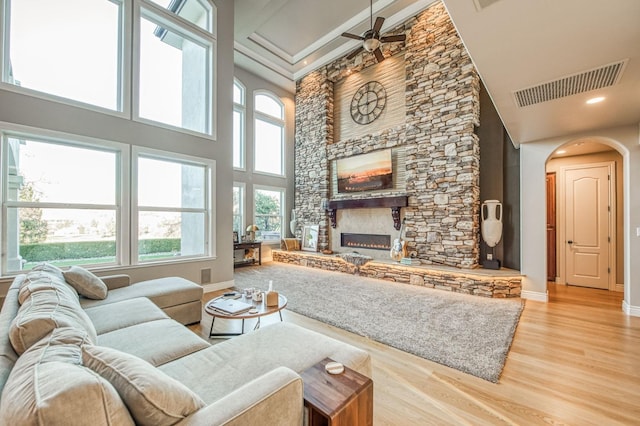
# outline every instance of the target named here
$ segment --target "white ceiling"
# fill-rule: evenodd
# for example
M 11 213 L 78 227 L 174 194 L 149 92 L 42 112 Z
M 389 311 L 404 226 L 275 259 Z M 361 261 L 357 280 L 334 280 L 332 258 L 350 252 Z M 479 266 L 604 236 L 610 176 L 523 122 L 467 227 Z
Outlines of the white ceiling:
M 640 123 L 640 0 L 444 0 L 445 5 L 512 139 L 517 144 L 601 128 Z M 362 33 L 369 28 L 369 2 L 365 0 L 235 0 L 235 61 L 237 65 L 255 73 L 293 92 L 295 88 L 295 81 L 309 72 L 346 54 L 359 46 L 359 42 L 341 37 L 342 32 Z M 622 60 L 627 61 L 621 77 L 613 86 L 524 107 L 517 107 L 513 95 L 515 91 Z M 373 5 L 374 15 L 386 17 L 382 33 L 428 7 L 434 0 L 375 0 Z M 585 104 L 586 100 L 595 96 L 605 96 L 605 101 L 592 105 Z

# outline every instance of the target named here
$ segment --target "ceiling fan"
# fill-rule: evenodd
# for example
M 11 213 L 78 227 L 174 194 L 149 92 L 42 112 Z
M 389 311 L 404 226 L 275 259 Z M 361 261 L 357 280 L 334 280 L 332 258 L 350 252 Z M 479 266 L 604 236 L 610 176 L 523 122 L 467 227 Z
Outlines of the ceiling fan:
M 393 42 L 403 42 L 407 39 L 405 34 L 386 36 L 380 36 L 380 30 L 384 22 L 385 18 L 381 17 L 377 17 L 374 25 L 373 20 L 373 8 L 372 6 L 373 0 L 370 0 L 370 24 L 371 28 L 365 32 L 362 36 L 345 32 L 341 34 L 342 36 L 363 41 L 362 45 L 347 56 L 347 59 L 351 59 L 364 50 L 374 54 L 378 62 L 382 62 L 385 58 L 380 48 L 382 43 Z

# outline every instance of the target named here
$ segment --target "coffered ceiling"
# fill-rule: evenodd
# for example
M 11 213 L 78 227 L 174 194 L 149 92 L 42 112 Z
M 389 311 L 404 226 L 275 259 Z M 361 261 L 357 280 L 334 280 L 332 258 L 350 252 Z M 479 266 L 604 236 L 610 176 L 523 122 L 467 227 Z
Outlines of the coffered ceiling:
M 615 126 L 640 123 L 640 0 L 444 0 L 445 5 L 515 145 L 542 139 Z M 359 46 L 359 42 L 341 37 L 342 32 L 361 34 L 370 27 L 368 0 L 235 0 L 235 64 L 294 92 L 295 81 L 309 72 L 346 54 Z M 434 0 L 375 0 L 373 4 L 373 15 L 386 17 L 382 33 L 428 7 Z M 543 94 L 541 98 L 524 107 L 516 97 L 517 92 Z M 621 64 L 613 76 L 594 74 L 594 70 L 616 63 Z M 595 96 L 605 97 L 604 101 L 590 106 L 584 102 Z M 551 97 L 546 92 L 551 88 L 555 90 Z M 564 88 L 571 83 L 570 92 Z

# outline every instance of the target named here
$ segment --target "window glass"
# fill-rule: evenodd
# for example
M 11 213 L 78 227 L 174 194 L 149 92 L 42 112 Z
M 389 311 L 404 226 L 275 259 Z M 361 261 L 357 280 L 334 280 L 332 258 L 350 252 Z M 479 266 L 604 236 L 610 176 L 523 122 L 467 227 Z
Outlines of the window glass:
M 140 157 L 138 163 L 138 205 L 149 207 L 180 208 L 205 208 L 205 184 L 206 168 L 201 165 L 194 165 L 152 158 Z
M 233 191 L 233 231 L 238 232 L 238 236 L 244 235 L 244 222 L 243 218 L 244 214 L 244 186 L 240 184 L 234 184 Z
M 233 115 L 233 167 L 238 168 L 243 168 L 244 166 L 244 115 L 243 111 L 234 110 Z
M 210 133 L 210 98 L 208 94 L 210 85 L 209 66 L 209 53 L 210 49 L 148 19 L 142 17 L 140 32 L 140 63 L 139 116 L 154 121 L 202 133 Z
M 254 215 L 254 221 L 259 230 L 256 234 L 258 240 L 265 242 L 280 242 L 283 223 L 284 201 L 285 203 L 284 189 L 256 189 L 254 192 L 254 204 L 255 208 Z
M 23 191 L 29 191 L 38 197 L 38 202 L 63 203 L 106 204 L 115 204 L 116 198 L 116 153 L 68 145 L 26 139 L 20 140 L 11 138 L 11 155 L 17 159 L 16 172 L 22 179 L 22 184 L 18 191 L 9 193 L 7 198 L 11 201 L 17 201 L 24 197 Z M 66 163 L 69 167 L 60 167 Z
M 8 40 L 9 53 L 6 68 L 10 72 L 3 77 L 5 82 L 57 96 L 113 110 L 120 110 L 120 43 L 121 37 L 120 18 L 122 1 L 88 0 L 46 1 L 40 0 L 15 0 L 10 2 L 8 21 L 4 27 L 9 29 Z
M 283 139 L 284 133 L 282 125 L 277 124 L 257 118 L 255 121 L 255 147 L 254 151 L 255 159 L 255 170 L 261 172 L 280 175 L 284 175 L 283 164 Z
M 244 105 L 244 90 L 242 86 L 241 86 L 236 82 L 234 82 L 233 91 L 233 102 L 237 104 Z
M 264 114 L 277 118 L 281 120 L 284 119 L 284 110 L 283 106 L 272 97 L 264 94 L 260 94 L 255 96 L 255 110 Z
M 194 24 L 208 31 L 212 31 L 213 14 L 213 10 L 209 1 L 205 0 L 150 0 L 154 3 L 157 4 Z
M 3 200 L 7 232 L 4 236 L 4 243 L 7 248 L 5 270 L 11 272 L 30 269 L 39 262 L 47 261 L 59 266 L 80 265 L 111 264 L 119 262 L 116 243 L 119 233 L 117 173 L 119 169 L 120 156 L 117 151 L 75 145 L 70 142 L 52 142 L 35 138 L 4 136 L 3 147 L 9 165 L 4 171 L 5 188 Z

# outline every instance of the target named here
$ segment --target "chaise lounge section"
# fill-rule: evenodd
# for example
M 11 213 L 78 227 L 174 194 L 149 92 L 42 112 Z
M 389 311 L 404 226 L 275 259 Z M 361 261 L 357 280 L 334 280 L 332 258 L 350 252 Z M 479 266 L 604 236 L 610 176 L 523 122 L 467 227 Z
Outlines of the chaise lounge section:
M 0 424 L 26 424 L 105 425 L 109 424 L 250 425 L 301 425 L 303 418 L 303 387 L 300 373 L 328 356 L 365 375 L 371 376 L 370 355 L 363 350 L 289 323 L 278 323 L 212 346 L 183 325 L 201 315 L 202 287 L 181 278 L 167 278 L 132 284 L 123 276 L 106 279 L 110 286 L 102 299 L 90 299 L 76 292 L 96 295 L 74 282 L 73 288 L 65 279 L 65 272 L 44 263 L 27 274 L 17 276 L 9 290 L 0 314 Z M 194 307 L 195 286 L 199 289 L 198 314 L 190 313 L 183 305 Z M 105 283 L 86 271 L 89 281 L 99 288 Z

